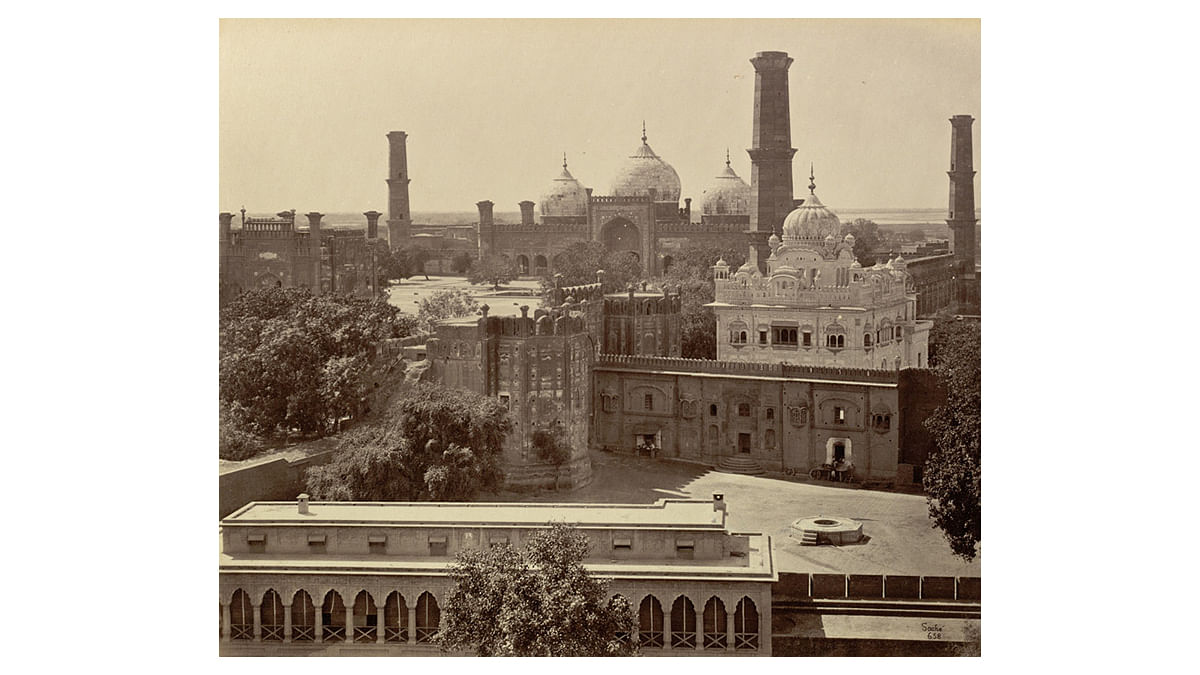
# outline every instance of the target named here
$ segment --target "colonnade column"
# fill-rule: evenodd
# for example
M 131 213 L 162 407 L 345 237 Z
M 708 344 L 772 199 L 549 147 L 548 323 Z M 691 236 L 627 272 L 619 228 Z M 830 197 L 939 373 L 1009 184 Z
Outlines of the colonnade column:
M 354 623 L 353 604 L 346 608 L 345 615 L 345 628 L 346 632 L 345 641 L 347 643 L 354 643 Z
M 699 651 L 703 650 L 704 640 L 704 611 L 703 607 L 697 616 L 696 629 L 696 642 L 695 649 Z
M 668 650 L 671 649 L 671 635 L 672 631 L 671 620 L 671 611 L 664 612 L 663 631 L 663 648 Z
M 222 615 L 222 641 L 227 642 L 231 642 L 231 605 L 227 603 L 221 605 Z
M 410 606 L 408 609 L 408 644 L 412 645 L 416 644 L 416 610 L 415 606 Z
M 323 606 L 316 606 L 314 614 L 314 641 L 317 643 L 323 643 Z
M 261 616 L 260 605 L 252 604 L 253 620 L 253 641 L 257 642 L 261 642 Z
M 384 604 L 377 604 L 377 637 L 376 642 L 382 645 L 385 641 L 386 626 L 385 623 L 385 611 L 386 599 Z
M 735 649 L 735 635 L 734 631 L 735 625 L 735 621 L 736 605 L 734 605 L 734 611 L 727 611 L 727 651 L 733 652 Z
M 283 641 L 286 643 L 291 643 L 292 621 L 291 605 L 289 604 L 284 606 L 284 616 Z

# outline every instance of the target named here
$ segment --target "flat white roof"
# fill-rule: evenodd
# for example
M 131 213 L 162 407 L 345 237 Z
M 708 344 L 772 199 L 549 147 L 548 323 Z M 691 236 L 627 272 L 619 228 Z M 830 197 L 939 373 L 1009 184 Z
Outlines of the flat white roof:
M 221 521 L 223 526 L 279 524 L 335 525 L 344 524 L 404 525 L 443 527 L 488 525 L 538 527 L 554 520 L 582 526 L 724 529 L 723 511 L 715 510 L 711 500 L 679 500 L 663 499 L 653 504 L 474 503 L 396 502 L 310 502 L 307 514 L 299 514 L 297 502 L 251 502 Z

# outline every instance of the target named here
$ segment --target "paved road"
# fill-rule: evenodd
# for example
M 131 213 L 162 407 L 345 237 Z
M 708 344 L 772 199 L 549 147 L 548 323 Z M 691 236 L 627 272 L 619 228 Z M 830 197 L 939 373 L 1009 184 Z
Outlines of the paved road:
M 980 559 L 967 563 L 952 555 L 941 533 L 931 528 L 924 496 L 768 478 L 727 474 L 688 464 L 649 460 L 598 452 L 593 454 L 594 482 L 575 492 L 480 496 L 481 500 L 593 503 L 649 503 L 667 497 L 710 498 L 713 492 L 725 493 L 729 511 L 729 525 L 733 531 L 764 532 L 772 536 L 777 570 L 788 572 L 817 572 L 980 576 Z M 802 547 L 788 536 L 790 524 L 796 519 L 820 515 L 849 517 L 863 522 L 867 543 L 849 546 Z

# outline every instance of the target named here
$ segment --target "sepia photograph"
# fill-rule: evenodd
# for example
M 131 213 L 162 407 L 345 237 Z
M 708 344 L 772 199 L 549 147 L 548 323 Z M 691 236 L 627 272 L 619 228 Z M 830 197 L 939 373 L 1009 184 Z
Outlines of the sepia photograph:
M 981 207 L 984 170 L 980 19 L 225 19 L 219 19 L 219 294 L 219 656 L 336 656 L 981 657 Z

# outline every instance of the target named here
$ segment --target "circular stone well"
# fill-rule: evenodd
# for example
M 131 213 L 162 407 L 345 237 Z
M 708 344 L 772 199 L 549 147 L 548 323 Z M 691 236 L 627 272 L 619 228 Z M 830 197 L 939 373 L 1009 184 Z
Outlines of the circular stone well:
M 820 516 L 798 519 L 791 524 L 789 536 L 797 540 L 803 545 L 811 545 L 828 544 L 837 545 L 858 543 L 862 538 L 862 523 L 848 518 L 827 516 Z

